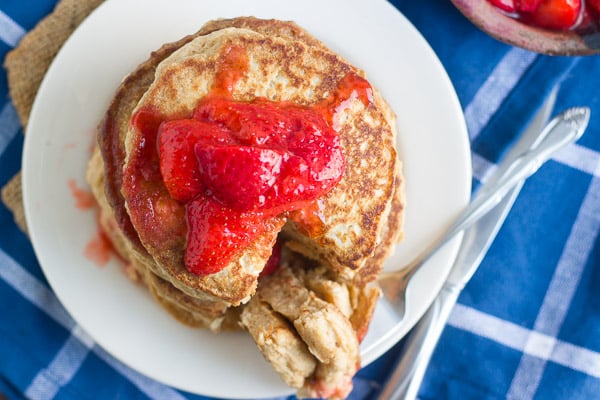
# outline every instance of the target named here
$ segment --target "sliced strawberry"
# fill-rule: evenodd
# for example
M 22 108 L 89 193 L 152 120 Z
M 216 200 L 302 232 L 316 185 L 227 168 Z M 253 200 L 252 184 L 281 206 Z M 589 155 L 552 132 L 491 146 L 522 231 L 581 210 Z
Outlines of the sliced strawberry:
M 543 0 L 537 8 L 535 12 L 522 15 L 524 21 L 537 26 L 550 29 L 563 30 L 567 30 L 575 25 L 578 20 L 582 5 L 581 0 Z
M 521 12 L 535 12 L 540 4 L 542 3 L 542 0 L 516 0 L 516 8 Z
M 195 148 L 197 160 L 197 168 L 208 190 L 213 197 L 222 203 L 239 210 L 249 210 L 264 207 L 266 199 L 265 195 L 278 179 L 284 157 L 283 153 L 271 149 L 243 146 L 206 146 L 198 143 Z
M 192 119 L 185 119 L 165 122 L 160 126 L 158 134 L 159 138 L 159 144 L 160 170 L 166 187 L 171 197 L 182 203 L 186 203 L 203 191 L 203 187 L 194 152 L 194 147 L 197 142 L 226 143 L 231 142 L 230 136 L 224 128 Z
M 271 216 L 296 209 L 328 190 L 340 179 L 334 167 L 329 169 L 334 172 L 325 171 L 315 172 L 304 158 L 291 154 L 265 148 L 238 146 L 203 146 L 199 144 L 196 147 L 196 155 L 202 182 L 205 184 L 205 191 L 215 199 L 231 208 L 244 211 L 253 210 L 260 210 Z M 343 159 L 334 158 L 336 163 L 343 165 Z M 325 177 L 319 180 L 318 174 Z
M 281 260 L 282 245 L 278 240 L 273 248 L 272 253 L 265 266 L 261 272 L 259 276 L 260 277 L 266 276 L 271 274 L 275 272 L 279 267 Z
M 241 250 L 265 230 L 268 218 L 305 206 L 326 193 L 341 179 L 344 168 L 344 159 L 338 135 L 327 123 L 320 113 L 310 108 L 258 99 L 251 103 L 237 102 L 222 97 L 210 96 L 201 101 L 193 115 L 193 119 L 168 121 L 162 124 L 159 133 L 159 146 L 161 173 L 171 196 L 186 205 L 188 234 L 184 261 L 189 271 L 196 274 L 207 274 L 217 272 L 225 266 L 234 254 Z
M 288 149 L 295 155 L 305 160 L 310 172 L 310 178 L 316 186 L 321 186 L 324 190 L 328 190 L 332 187 L 340 180 L 344 170 L 345 163 L 339 137 L 335 132 L 325 126 L 321 116 L 313 113 L 307 113 L 302 115 L 297 115 L 295 123 L 297 127 L 288 139 Z
M 246 145 L 276 148 L 285 147 L 284 141 L 291 126 L 289 116 L 278 106 L 269 101 L 258 99 L 251 103 L 242 103 L 220 98 L 209 98 L 198 105 L 194 113 L 193 117 L 200 120 L 206 120 L 216 122 L 228 128 L 237 139 Z
M 260 209 L 272 215 L 287 210 L 291 210 L 309 200 L 313 200 L 329 190 L 340 180 L 344 169 L 344 160 L 338 135 L 327 124 L 320 113 L 310 109 L 283 103 L 275 103 L 259 99 L 252 103 L 241 103 L 219 98 L 212 98 L 200 104 L 194 114 L 194 118 L 205 118 L 229 129 L 242 146 L 210 146 L 199 142 L 195 149 L 200 172 L 208 190 L 217 200 L 233 208 L 244 210 Z
M 491 4 L 492 4 L 498 8 L 507 12 L 516 12 L 517 10 L 514 0 L 489 0 Z
M 252 241 L 266 230 L 266 225 L 264 217 L 261 213 L 253 212 L 246 213 L 233 210 L 220 204 L 208 197 L 200 197 L 186 204 L 188 228 L 188 241 L 184 257 L 184 262 L 188 270 L 192 273 L 200 275 L 216 273 L 224 268 L 229 262 L 233 256 L 242 250 Z

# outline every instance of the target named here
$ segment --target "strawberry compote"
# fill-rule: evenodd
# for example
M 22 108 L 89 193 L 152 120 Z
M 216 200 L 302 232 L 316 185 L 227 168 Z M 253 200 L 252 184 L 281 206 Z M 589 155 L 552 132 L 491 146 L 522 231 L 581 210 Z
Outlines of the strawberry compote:
M 592 31 L 597 31 L 600 24 L 600 0 L 488 0 L 501 11 L 510 16 L 520 20 L 529 25 L 540 27 L 546 29 L 560 31 L 576 31 L 582 34 Z
M 265 219 L 300 208 L 330 191 L 341 178 L 344 168 L 344 159 L 338 134 L 329 126 L 317 110 L 286 103 L 257 99 L 252 102 L 239 102 L 226 98 L 209 96 L 201 101 L 190 119 L 163 121 L 158 130 L 158 143 L 160 170 L 165 184 L 172 198 L 186 205 L 189 231 L 185 262 L 190 271 L 198 274 L 218 272 L 226 263 L 230 254 L 241 250 L 254 238 L 263 232 Z
M 238 47 L 227 48 L 211 92 L 200 100 L 192 114 L 186 118 L 165 118 L 148 109 L 138 110 L 131 119 L 141 136 L 125 172 L 129 178 L 123 183 L 123 192 L 129 200 L 130 208 L 144 207 L 153 214 L 161 213 L 160 221 L 167 225 L 157 234 L 169 241 L 169 235 L 187 235 L 184 262 L 189 272 L 200 275 L 215 273 L 224 268 L 236 254 L 269 228 L 269 219 L 308 206 L 331 190 L 343 176 L 345 161 L 336 125 L 336 115 L 348 106 L 350 101 L 358 98 L 366 107 L 374 101 L 369 83 L 354 72 L 349 71 L 329 97 L 310 107 L 259 98 L 249 101 L 233 100 L 232 91 L 237 81 L 243 77 L 248 67 L 246 52 Z M 153 225 L 155 220 L 146 220 L 141 212 L 137 224 Z M 185 225 L 177 222 L 183 206 Z M 145 226 L 150 231 L 154 226 Z

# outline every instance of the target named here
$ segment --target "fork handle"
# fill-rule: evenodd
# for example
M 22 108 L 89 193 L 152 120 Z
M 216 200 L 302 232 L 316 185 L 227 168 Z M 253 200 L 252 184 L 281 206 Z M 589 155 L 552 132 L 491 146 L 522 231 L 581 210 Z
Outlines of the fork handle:
M 394 400 L 399 399 L 414 400 L 417 394 L 433 352 L 460 293 L 460 288 L 453 285 L 444 285 L 438 296 L 405 340 L 403 355 L 393 370 L 394 371 L 378 396 L 377 400 Z
M 539 141 L 532 147 L 526 150 L 512 162 L 496 181 L 487 185 L 478 192 L 457 220 L 449 229 L 443 240 L 440 240 L 440 245 L 456 235 L 457 233 L 466 229 L 495 207 L 513 187 L 530 176 L 559 149 L 581 137 L 588 124 L 590 116 L 590 110 L 586 107 L 574 107 L 564 111 L 550 121 L 539 135 Z

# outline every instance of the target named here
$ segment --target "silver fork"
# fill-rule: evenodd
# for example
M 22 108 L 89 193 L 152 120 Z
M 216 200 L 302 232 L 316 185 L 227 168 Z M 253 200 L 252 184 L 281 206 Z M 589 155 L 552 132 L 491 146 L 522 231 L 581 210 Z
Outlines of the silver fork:
M 544 128 L 543 140 L 534 148 L 527 149 L 510 164 L 508 168 L 500 172 L 499 178 L 489 179 L 492 183 L 481 188 L 470 203 L 443 235 L 406 266 L 399 270 L 381 274 L 378 281 L 384 295 L 394 308 L 396 315 L 401 321 L 404 317 L 406 310 L 406 292 L 411 279 L 436 251 L 459 233 L 470 226 L 496 206 L 513 187 L 533 174 L 556 151 L 564 146 L 577 140 L 583 133 L 589 119 L 590 109 L 583 107 L 575 107 L 564 111 L 551 120 Z
M 432 304 L 407 336 L 400 357 L 377 397 L 377 400 L 401 399 L 412 400 L 416 398 L 428 365 L 449 316 L 463 288 L 474 274 L 503 223 L 520 191 L 522 184 L 517 184 L 496 207 L 465 231 L 456 258 L 446 281 Z M 491 178 L 499 176 L 515 158 L 526 149 L 534 147 L 544 138 L 542 129 L 549 119 L 557 97 L 558 87 L 555 88 L 511 149 L 497 167 Z

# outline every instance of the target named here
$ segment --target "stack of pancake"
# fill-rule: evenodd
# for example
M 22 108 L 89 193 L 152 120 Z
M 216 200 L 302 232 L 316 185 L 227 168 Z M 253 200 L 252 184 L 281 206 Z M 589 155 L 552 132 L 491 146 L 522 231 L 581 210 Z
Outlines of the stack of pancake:
M 309 211 L 297 210 L 272 217 L 267 222 L 268 229 L 235 254 L 223 270 L 200 276 L 189 271 L 184 264 L 186 238 L 185 208 L 172 199 L 164 187 L 152 188 L 161 201 L 131 201 L 131 194 L 124 195 L 123 185 L 130 177 L 125 173 L 141 136 L 139 128 L 130 121 L 138 110 L 151 110 L 165 120 L 190 117 L 198 102 L 208 94 L 228 49 L 235 46 L 245 49 L 250 67 L 230 90 L 233 100 L 249 103 L 258 98 L 310 107 L 329 97 L 349 73 L 364 74 L 293 23 L 246 17 L 209 22 L 194 34 L 161 47 L 125 79 L 117 90 L 100 127 L 98 146 L 90 160 L 87 178 L 100 207 L 100 224 L 120 254 L 136 272 L 132 276 L 142 281 L 161 305 L 181 322 L 217 332 L 226 329 L 243 329 L 249 332 L 266 358 L 290 386 L 299 389 L 300 396 L 343 398 L 351 391 L 351 379 L 360 364 L 358 346 L 368 327 L 379 293 L 373 283 L 384 261 L 402 235 L 403 183 L 395 148 L 395 116 L 376 90 L 371 100 L 367 105 L 354 95 L 347 98 L 333 120 L 345 157 L 344 175 L 335 187 L 312 205 Z M 277 240 L 284 248 L 279 268 L 269 276 L 260 276 Z M 138 198 L 146 195 L 141 187 Z

